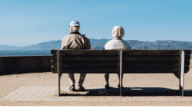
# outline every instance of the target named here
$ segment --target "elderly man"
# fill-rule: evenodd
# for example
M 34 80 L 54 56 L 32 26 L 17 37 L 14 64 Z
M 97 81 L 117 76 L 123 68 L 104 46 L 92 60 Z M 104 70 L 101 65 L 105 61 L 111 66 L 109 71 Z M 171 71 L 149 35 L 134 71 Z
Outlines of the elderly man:
M 104 49 L 108 50 L 113 49 L 130 49 L 129 45 L 126 41 L 122 40 L 122 38 L 124 34 L 124 29 L 120 26 L 115 26 L 112 31 L 112 36 L 114 39 L 110 41 L 105 44 Z M 105 73 L 105 78 L 106 82 L 105 89 L 109 89 L 109 80 L 108 82 L 109 78 L 109 73 Z M 118 75 L 118 79 L 120 77 L 119 73 Z M 118 84 L 118 87 L 120 87 L 120 84 Z
M 91 49 L 91 47 L 89 39 L 79 33 L 80 27 L 80 23 L 77 21 L 72 21 L 70 24 L 70 34 L 64 37 L 63 38 L 61 44 L 61 49 Z M 68 74 L 71 85 L 69 89 L 69 90 L 74 91 L 75 89 L 75 82 L 74 73 L 70 73 L 70 71 Z M 85 73 L 81 73 L 80 76 L 80 78 L 78 84 L 78 90 L 83 91 L 84 89 L 84 87 L 82 85 L 84 81 L 84 79 L 86 75 Z

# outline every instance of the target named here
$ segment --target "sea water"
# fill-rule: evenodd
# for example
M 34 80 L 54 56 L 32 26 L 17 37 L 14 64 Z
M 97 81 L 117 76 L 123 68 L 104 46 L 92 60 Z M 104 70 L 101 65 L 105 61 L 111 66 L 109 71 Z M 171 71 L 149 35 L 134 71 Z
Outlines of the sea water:
M 51 55 L 51 51 L 47 51 L 37 50 L 27 50 L 29 51 L 21 50 L 2 50 L 1 52 L 0 50 L 0 54 L 1 58 L 3 56 L 30 56 L 45 55 Z

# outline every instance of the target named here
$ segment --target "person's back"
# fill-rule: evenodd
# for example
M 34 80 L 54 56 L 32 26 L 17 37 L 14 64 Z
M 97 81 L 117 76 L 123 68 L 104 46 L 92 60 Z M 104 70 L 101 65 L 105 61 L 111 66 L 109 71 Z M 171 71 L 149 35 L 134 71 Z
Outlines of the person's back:
M 91 49 L 91 47 L 89 39 L 79 33 L 80 27 L 80 25 L 78 21 L 72 21 L 70 24 L 70 34 L 64 37 L 63 38 L 61 44 L 61 49 Z M 66 71 L 70 71 L 69 72 L 68 74 L 71 85 L 69 89 L 72 91 L 76 90 L 75 89 L 75 80 L 73 71 L 76 71 L 76 69 L 71 69 Z M 78 84 L 79 82 L 78 86 L 78 90 L 84 90 L 84 87 L 82 86 L 84 79 L 86 75 L 86 73 L 80 73 L 80 78 Z
M 119 49 L 117 50 L 122 49 L 130 49 L 130 47 L 128 43 L 126 41 L 122 40 L 122 38 L 124 34 L 124 29 L 120 26 L 115 26 L 112 31 L 112 35 L 114 39 L 106 43 L 104 47 L 105 50 L 112 50 Z M 109 73 L 105 73 L 105 78 L 106 82 L 105 89 L 109 89 Z M 120 87 L 120 85 L 117 86 Z M 118 76 L 119 78 L 119 73 Z
M 63 36 L 62 42 L 61 49 L 90 49 L 90 44 L 89 39 L 88 39 L 83 35 L 82 35 L 78 32 L 71 32 L 70 34 L 64 37 Z
M 129 44 L 125 41 L 121 39 L 115 38 L 114 39 L 110 41 L 105 44 L 104 49 L 130 49 Z

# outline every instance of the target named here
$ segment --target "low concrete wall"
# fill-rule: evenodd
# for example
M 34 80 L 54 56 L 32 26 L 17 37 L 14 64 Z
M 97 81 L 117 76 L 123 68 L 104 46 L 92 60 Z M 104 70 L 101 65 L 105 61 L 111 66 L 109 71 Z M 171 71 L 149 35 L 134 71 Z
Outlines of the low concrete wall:
M 51 56 L 13 56 L 11 57 L 0 57 L 0 75 L 7 74 L 21 73 L 36 72 L 46 72 L 51 71 Z

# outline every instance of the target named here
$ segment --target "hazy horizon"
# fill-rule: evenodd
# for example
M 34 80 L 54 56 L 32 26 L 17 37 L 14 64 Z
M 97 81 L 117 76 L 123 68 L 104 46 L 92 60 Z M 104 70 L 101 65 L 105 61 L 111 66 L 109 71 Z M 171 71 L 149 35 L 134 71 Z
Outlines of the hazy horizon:
M 45 41 L 37 43 L 36 43 L 29 45 L 1 45 L 0 43 L 0 46 L 7 46 L 20 47 L 24 47 L 28 46 L 35 45 L 46 42 L 57 41 L 61 41 L 61 39 L 59 40 L 60 39 L 56 40 L 53 40 Z M 176 41 L 178 40 L 155 40 L 157 41 L 139 41 L 141 42 L 150 42 L 163 41 Z M 94 39 L 96 40 L 111 40 L 113 39 L 108 39 L 103 38 L 99 39 Z M 192 41 L 178 41 L 179 42 L 192 42 Z M 128 39 L 131 41 L 138 41 L 140 40 L 132 40 Z M 93 39 L 94 38 L 91 38 L 89 39 Z M 127 40 L 126 40 L 124 41 L 129 41 Z

